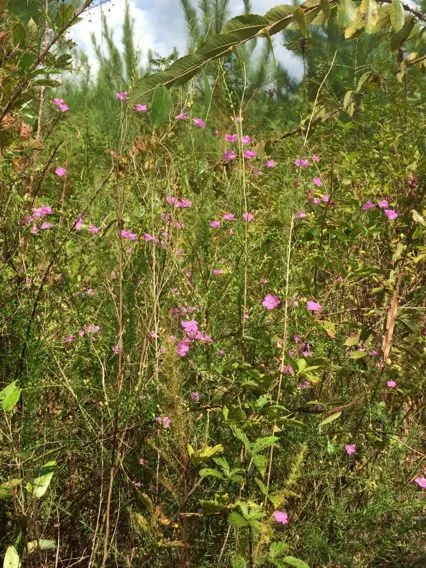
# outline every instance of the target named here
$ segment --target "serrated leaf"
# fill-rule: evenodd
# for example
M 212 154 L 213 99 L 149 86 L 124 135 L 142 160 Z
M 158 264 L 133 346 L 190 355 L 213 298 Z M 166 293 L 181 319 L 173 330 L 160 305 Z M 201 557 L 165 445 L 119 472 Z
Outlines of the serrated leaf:
M 246 435 L 241 429 L 236 426 L 232 426 L 232 431 L 235 437 L 240 440 L 243 444 L 247 452 L 251 453 L 251 448 L 252 448 L 251 444 Z
M 11 412 L 19 400 L 22 390 L 22 389 L 18 387 L 16 381 L 14 381 L 8 385 L 0 391 L 0 401 L 2 409 L 6 412 Z
M 153 128 L 155 129 L 161 126 L 166 123 L 169 119 L 172 100 L 171 99 L 171 95 L 168 89 L 162 85 L 158 85 L 155 90 L 152 101 L 151 106 L 150 120 Z
M 298 7 L 294 12 L 293 19 L 299 28 L 303 36 L 306 37 L 307 35 L 307 24 L 304 10 L 302 8 Z
M 277 441 L 278 441 L 278 437 L 274 436 L 266 436 L 268 437 L 258 438 L 256 439 L 252 447 L 252 454 L 256 454 L 263 451 L 268 448 L 272 446 L 275 446 Z
M 283 30 L 292 22 L 292 18 L 295 11 L 295 6 L 289 5 L 280 5 L 273 8 L 266 13 L 264 17 L 268 22 L 269 26 L 269 34 L 272 35 L 279 32 Z
M 238 16 L 226 22 L 221 31 L 221 34 L 225 34 L 233 32 L 237 32 L 241 33 L 241 37 L 244 37 L 243 30 L 245 30 L 247 37 L 251 37 L 261 30 L 266 26 L 268 22 L 267 18 L 259 15 L 253 14 L 245 14 L 247 15 Z
M 354 20 L 356 15 L 356 6 L 353 0 L 341 0 L 338 7 L 337 12 L 337 22 L 340 28 L 344 29 L 348 27 Z
M 3 564 L 3 568 L 20 568 L 21 565 L 19 556 L 17 551 L 14 546 L 9 546 L 6 551 L 4 558 Z
M 393 30 L 397 32 L 402 29 L 405 21 L 405 11 L 402 4 L 400 0 L 392 0 L 390 12 L 390 19 Z
M 236 511 L 232 511 L 228 516 L 228 523 L 235 528 L 243 528 L 248 526 L 249 524 L 247 520 L 241 515 L 237 512 Z
M 309 568 L 309 565 L 307 564 L 303 561 L 294 557 L 290 556 L 286 556 L 281 560 L 287 564 L 294 567 L 295 568 Z
M 46 492 L 49 486 L 57 465 L 56 461 L 50 461 L 43 466 L 40 471 L 38 476 L 33 481 L 28 483 L 26 487 L 27 491 L 32 494 L 37 498 L 41 498 Z
M 333 414 L 332 414 L 319 423 L 319 427 L 321 427 L 328 424 L 336 420 L 341 416 L 342 412 L 340 411 Z

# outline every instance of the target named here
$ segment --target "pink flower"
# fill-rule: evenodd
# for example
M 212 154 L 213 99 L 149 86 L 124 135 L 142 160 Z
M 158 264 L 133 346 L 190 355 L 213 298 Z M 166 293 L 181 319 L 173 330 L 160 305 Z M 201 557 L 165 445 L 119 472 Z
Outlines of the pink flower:
M 57 176 L 62 177 L 66 175 L 67 173 L 67 169 L 63 167 L 57 167 L 55 170 L 56 175 L 59 175 Z
M 375 208 L 375 204 L 370 200 L 367 201 L 367 202 L 363 204 L 362 209 L 363 210 L 368 210 L 374 208 Z
M 79 215 L 76 220 L 73 227 L 75 230 L 80 231 L 82 228 L 84 223 L 83 222 L 83 217 L 80 215 Z
M 38 234 L 38 228 L 36 224 L 33 224 L 30 229 L 30 232 L 35 235 L 36 234 Z
M 198 324 L 199 323 L 195 320 L 191 320 L 187 321 L 181 321 L 181 325 L 185 332 L 185 333 L 189 334 L 193 334 L 199 331 Z
M 144 240 L 148 242 L 155 241 L 156 243 L 157 239 L 157 238 L 152 235 L 148 233 L 144 233 L 143 237 L 143 241 Z
M 345 446 L 345 450 L 347 454 L 348 455 L 352 455 L 356 453 L 356 445 L 354 444 L 348 444 L 346 445 Z
M 200 393 L 198 391 L 195 391 L 191 392 L 191 400 L 194 402 L 199 402 L 200 400 Z
M 322 201 L 326 203 L 330 203 L 330 196 L 327 194 L 322 194 L 321 199 Z
M 182 112 L 175 116 L 176 121 L 177 120 L 184 121 L 188 120 L 188 113 L 186 112 Z
M 307 217 L 307 215 L 305 211 L 301 210 L 300 210 L 295 213 L 295 218 L 303 218 Z
M 53 224 L 49 222 L 43 222 L 41 225 L 41 230 L 47 230 L 52 228 L 53 226 Z
M 321 201 L 319 197 L 318 199 L 317 197 L 312 199 L 312 203 L 315 207 L 316 206 L 320 205 Z
M 398 217 L 398 213 L 395 210 L 391 209 L 385 209 L 384 212 L 386 216 L 389 220 L 394 220 Z
M 117 344 L 113 346 L 112 347 L 112 352 L 117 355 L 123 352 L 122 347 L 121 347 Z
M 91 324 L 86 326 L 85 326 L 84 330 L 86 333 L 97 334 L 101 332 L 101 327 L 97 325 L 93 324 Z
M 300 383 L 299 382 L 298 388 L 303 390 L 310 387 L 311 386 L 311 382 L 310 384 L 309 380 L 305 380 Z
M 262 304 L 266 309 L 271 310 L 276 308 L 280 305 L 281 301 L 280 300 L 276 295 L 272 294 L 267 294 L 264 298 L 262 302 Z
M 223 219 L 227 221 L 234 221 L 235 219 L 235 215 L 232 213 L 228 212 L 223 214 Z
M 193 119 L 194 124 L 203 129 L 204 129 L 206 125 L 204 121 L 200 118 L 197 117 Z
M 322 307 L 321 304 L 318 303 L 314 301 L 307 301 L 306 306 L 307 310 L 310 311 L 321 311 Z
M 389 204 L 387 200 L 383 199 L 378 202 L 378 206 L 383 209 L 384 209 L 388 208 Z
M 238 135 L 236 134 L 225 134 L 224 138 L 225 138 L 226 141 L 231 142 L 236 142 L 238 139 Z
M 189 350 L 190 349 L 188 340 L 183 340 L 178 343 L 176 347 L 176 352 L 179 357 L 184 357 L 188 354 Z
M 252 138 L 250 136 L 246 135 L 244 136 L 242 136 L 241 141 L 244 144 L 250 144 L 252 142 Z
M 397 386 L 397 385 L 396 381 L 392 380 L 388 380 L 390 381 L 387 381 L 387 387 L 390 388 L 396 388 Z
M 314 185 L 318 187 L 322 186 L 322 182 L 320 178 L 318 177 L 314 177 L 312 181 Z
M 124 239 L 127 239 L 133 241 L 137 240 L 137 235 L 132 232 L 129 230 L 121 230 L 120 233 L 120 237 Z
M 232 150 L 227 150 L 223 155 L 223 160 L 226 161 L 231 161 L 235 160 L 237 156 L 235 152 Z
M 65 343 L 70 343 L 74 341 L 74 336 L 72 335 L 67 335 L 65 338 Z
M 315 154 L 314 154 L 311 159 L 312 159 L 313 162 L 317 162 L 319 161 L 319 157 Z
M 61 112 L 65 112 L 69 110 L 69 106 L 68 105 L 63 99 L 59 98 L 55 98 L 54 97 L 53 102 Z
M 192 203 L 189 199 L 183 198 L 182 199 L 177 201 L 176 203 L 176 207 L 179 208 L 188 208 L 192 207 Z
M 115 96 L 117 100 L 124 101 L 129 99 L 128 93 L 125 91 L 121 91 L 123 92 L 117 92 Z
M 421 476 L 417 477 L 416 477 L 414 481 L 423 489 L 426 489 L 426 478 L 424 477 L 419 477 Z
M 33 217 L 36 218 L 42 218 L 46 215 L 50 215 L 54 212 L 53 211 L 51 207 L 47 205 L 43 205 L 33 209 Z
M 306 158 L 301 159 L 299 158 L 294 161 L 294 165 L 297 167 L 308 167 L 309 165 L 309 160 L 305 159 Z
M 248 150 L 244 151 L 244 157 L 247 159 L 252 159 L 256 157 L 256 152 L 252 150 Z
M 171 422 L 170 418 L 167 416 L 163 416 L 165 415 L 156 417 L 156 420 L 159 425 L 166 429 L 170 428 Z
M 213 220 L 209 222 L 210 227 L 215 228 L 219 228 L 221 226 L 221 222 L 217 220 Z
M 92 297 L 96 295 L 96 291 L 92 288 L 88 288 L 86 292 L 88 296 L 91 296 Z
M 137 112 L 146 112 L 148 110 L 148 106 L 145 104 L 139 104 L 139 103 L 134 105 L 134 110 Z
M 178 204 L 178 199 L 174 196 L 166 196 L 165 200 L 168 205 L 172 206 L 176 206 L 177 202 Z
M 216 276 L 220 276 L 224 274 L 224 271 L 221 269 L 220 269 L 217 268 L 212 270 L 212 274 Z
M 244 221 L 249 222 L 253 221 L 254 219 L 254 215 L 252 213 L 248 212 L 244 212 L 242 215 Z
M 267 160 L 265 165 L 266 165 L 267 168 L 275 168 L 277 164 L 278 163 L 271 159 L 269 160 Z
M 283 365 L 285 366 L 281 366 L 279 371 L 281 374 L 290 375 L 294 375 L 294 370 L 292 366 L 290 365 Z
M 272 516 L 276 522 L 286 525 L 288 524 L 288 515 L 286 512 L 276 510 L 272 515 Z
M 89 225 L 88 227 L 88 231 L 93 234 L 98 234 L 99 232 L 99 228 L 97 226 L 93 225 Z

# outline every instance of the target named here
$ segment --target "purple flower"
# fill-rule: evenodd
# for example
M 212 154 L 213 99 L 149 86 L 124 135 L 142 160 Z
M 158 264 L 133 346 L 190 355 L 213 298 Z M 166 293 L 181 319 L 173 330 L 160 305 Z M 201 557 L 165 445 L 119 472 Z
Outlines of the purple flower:
M 66 175 L 67 173 L 67 169 L 63 167 L 57 167 L 55 170 L 56 175 L 59 175 L 57 176 L 62 177 Z
M 148 242 L 152 242 L 150 241 L 157 242 L 158 240 L 158 239 L 152 235 L 148 233 L 144 233 L 143 237 L 143 241 L 144 240 Z
M 330 196 L 327 194 L 322 194 L 321 198 L 323 202 L 328 203 L 330 203 Z
M 188 353 L 190 348 L 189 346 L 189 342 L 186 338 L 185 340 L 179 342 L 176 347 L 176 352 L 179 357 L 185 357 Z
M 213 220 L 209 222 L 210 227 L 215 228 L 219 228 L 221 226 L 221 222 L 217 220 Z
M 315 153 L 312 157 L 312 161 L 314 162 L 318 162 L 319 160 L 319 158 Z
M 63 99 L 59 98 L 55 98 L 54 97 L 53 102 L 61 112 L 65 112 L 69 110 L 69 106 L 68 105 Z
M 314 185 L 318 187 L 322 186 L 322 182 L 320 178 L 318 177 L 314 177 L 312 181 Z
M 195 391 L 191 392 L 191 400 L 194 402 L 199 402 L 200 400 L 200 393 L 198 391 Z
M 278 163 L 271 159 L 269 160 L 267 160 L 265 165 L 266 165 L 267 168 L 275 168 L 277 164 Z
M 286 525 L 288 524 L 288 514 L 284 511 L 280 511 L 276 510 L 272 515 L 272 516 L 276 522 Z
M 312 203 L 315 207 L 316 206 L 320 205 L 321 201 L 321 199 L 317 197 L 316 197 L 312 199 Z
M 307 215 L 305 211 L 301 210 L 300 210 L 295 213 L 295 218 L 303 218 L 307 217 Z
M 191 320 L 187 321 L 181 321 L 181 325 L 186 333 L 189 334 L 193 334 L 199 331 L 198 324 L 199 323 L 195 320 Z
M 423 477 L 418 476 L 420 477 L 416 477 L 414 481 L 423 489 L 426 489 L 426 478 L 422 476 Z
M 290 375 L 294 375 L 294 370 L 292 366 L 290 365 L 283 365 L 285 366 L 281 366 L 279 371 L 281 374 Z
M 227 212 L 228 213 L 224 213 L 222 217 L 224 219 L 222 220 L 230 221 L 234 221 L 235 219 L 235 215 L 233 213 Z
M 184 121 L 188 120 L 188 113 L 186 112 L 182 112 L 175 116 L 176 121 L 177 120 Z
M 93 234 L 98 234 L 99 232 L 99 228 L 97 226 L 93 225 L 89 225 L 88 227 L 88 231 Z
M 194 124 L 203 129 L 204 129 L 206 125 L 204 121 L 200 118 L 197 117 L 193 119 Z
M 231 161 L 235 160 L 237 156 L 236 154 L 233 150 L 229 150 L 223 153 L 223 160 L 226 161 Z
M 389 204 L 387 200 L 383 199 L 378 202 L 378 206 L 383 209 L 384 209 L 388 208 Z
M 46 215 L 50 215 L 54 212 L 53 211 L 51 207 L 47 205 L 43 205 L 33 209 L 33 217 L 36 218 L 42 218 Z
M 82 228 L 84 224 L 82 215 L 79 215 L 76 220 L 73 226 L 74 229 L 78 231 L 80 231 Z
M 117 92 L 115 96 L 117 100 L 124 101 L 129 99 L 128 93 L 125 91 L 120 91 L 122 92 Z
M 262 304 L 266 309 L 271 310 L 276 308 L 280 305 L 281 301 L 280 300 L 276 295 L 272 294 L 267 294 L 264 298 L 262 302 Z
M 43 222 L 40 228 L 42 229 L 40 230 L 47 230 L 52 228 L 53 226 L 53 224 L 49 222 Z
M 124 239 L 127 239 L 133 241 L 137 240 L 137 235 L 129 230 L 121 230 L 120 233 L 120 237 Z
M 119 354 L 123 352 L 122 347 L 121 347 L 117 344 L 113 346 L 112 347 L 112 352 L 115 354 Z
M 156 422 L 164 428 L 166 429 L 170 428 L 171 421 L 169 417 L 164 415 L 156 417 Z
M 252 142 L 252 138 L 250 136 L 246 135 L 244 136 L 242 136 L 241 141 L 244 144 L 250 144 Z
M 250 212 L 244 212 L 242 215 L 244 221 L 249 222 L 253 221 L 254 219 L 254 215 Z
M 192 207 L 192 203 L 189 199 L 183 198 L 182 199 L 177 201 L 176 203 L 176 207 L 179 208 L 188 208 Z
M 392 380 L 388 380 L 390 381 L 387 381 L 387 387 L 390 388 L 396 388 L 397 386 L 397 385 L 396 381 Z
M 294 165 L 297 167 L 308 167 L 309 165 L 309 160 L 308 160 L 304 158 L 299 158 L 294 161 Z
M 348 455 L 352 455 L 356 453 L 356 445 L 354 444 L 348 444 L 346 445 L 345 446 L 345 450 L 347 454 Z
M 212 274 L 215 276 L 220 276 L 224 274 L 224 273 L 223 269 L 219 269 L 217 268 L 212 270 Z
M 386 216 L 389 220 L 394 220 L 398 217 L 398 213 L 395 210 L 391 209 L 385 209 L 384 212 Z
M 236 134 L 225 134 L 224 138 L 225 138 L 226 141 L 231 142 L 236 142 L 238 139 L 238 135 Z
M 321 311 L 322 307 L 321 304 L 318 303 L 314 301 L 307 301 L 306 306 L 307 310 L 310 311 Z
M 245 151 L 244 152 L 244 157 L 249 160 L 255 158 L 257 154 L 256 153 L 255 151 L 251 150 L 247 150 Z
M 74 341 L 74 336 L 72 335 L 67 335 L 65 338 L 65 343 L 70 343 Z
M 362 209 L 363 210 L 368 210 L 374 208 L 375 208 L 375 204 L 370 200 L 367 201 L 367 202 L 363 204 Z
M 148 110 L 148 106 L 145 104 L 139 104 L 139 103 L 134 105 L 134 110 L 137 112 L 146 112 Z

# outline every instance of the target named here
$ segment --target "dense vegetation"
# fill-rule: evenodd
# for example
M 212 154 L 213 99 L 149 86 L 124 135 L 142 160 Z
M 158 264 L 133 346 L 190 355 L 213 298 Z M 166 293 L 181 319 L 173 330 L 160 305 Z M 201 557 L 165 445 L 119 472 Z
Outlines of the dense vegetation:
M 281 6 L 262 17 L 251 15 L 250 0 L 244 1 L 245 15 L 229 21 L 229 0 L 180 1 L 187 20 L 190 57 L 147 55 L 145 66 L 134 44 L 131 13 L 124 11 L 124 46 L 115 45 L 106 17 L 103 29 L 105 52 L 96 44 L 99 67 L 94 77 L 86 56 L 74 52 L 67 30 L 93 2 L 0 0 L 0 349 L 0 553 L 6 568 L 74 567 L 407 567 L 424 566 L 424 437 L 426 212 L 424 9 L 393 2 L 308 0 L 300 6 Z M 298 54 L 304 69 L 303 81 L 295 81 L 274 54 L 274 40 Z

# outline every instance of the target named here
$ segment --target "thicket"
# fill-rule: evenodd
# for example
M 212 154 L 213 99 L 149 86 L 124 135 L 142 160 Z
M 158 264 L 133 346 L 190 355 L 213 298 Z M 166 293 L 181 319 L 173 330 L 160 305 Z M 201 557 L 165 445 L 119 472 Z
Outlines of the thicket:
M 74 52 L 67 30 L 93 2 L 1 1 L 0 6 L 0 350 L 0 545 L 5 567 L 101 567 L 407 567 L 424 566 L 424 428 L 426 223 L 424 142 L 425 88 L 424 10 L 399 2 L 309 0 L 300 6 L 279 6 L 264 16 L 252 16 L 250 1 L 244 1 L 245 14 L 228 22 L 229 0 L 181 2 L 187 20 L 190 56 L 138 54 L 128 7 L 124 12 L 124 46 L 117 46 L 109 28 L 106 5 L 102 48 L 95 42 L 99 71 L 91 75 L 87 58 Z M 281 42 L 300 56 L 305 76 L 297 83 L 274 56 L 273 40 Z

